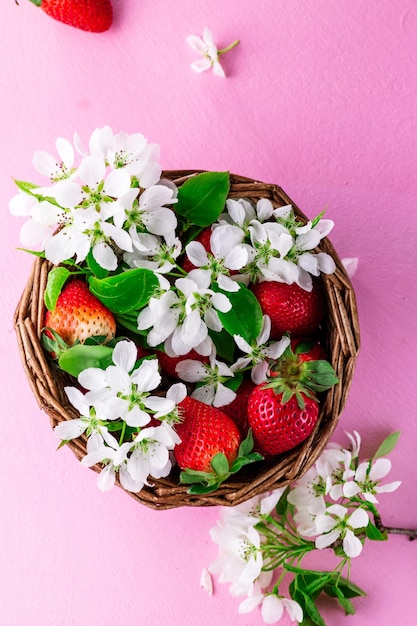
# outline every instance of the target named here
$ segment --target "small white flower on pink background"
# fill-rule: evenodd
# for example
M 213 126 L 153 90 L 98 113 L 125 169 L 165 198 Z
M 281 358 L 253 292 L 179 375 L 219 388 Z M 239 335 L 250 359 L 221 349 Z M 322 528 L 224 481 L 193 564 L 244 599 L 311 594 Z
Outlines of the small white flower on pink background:
M 219 61 L 219 56 L 232 49 L 239 44 L 239 40 L 235 40 L 232 44 L 220 50 L 218 48 L 214 42 L 213 35 L 209 28 L 205 27 L 203 31 L 203 38 L 192 34 L 185 39 L 187 43 L 203 57 L 195 61 L 191 65 L 192 69 L 199 73 L 211 69 L 213 69 L 214 74 L 223 78 L 226 76 L 224 71 Z

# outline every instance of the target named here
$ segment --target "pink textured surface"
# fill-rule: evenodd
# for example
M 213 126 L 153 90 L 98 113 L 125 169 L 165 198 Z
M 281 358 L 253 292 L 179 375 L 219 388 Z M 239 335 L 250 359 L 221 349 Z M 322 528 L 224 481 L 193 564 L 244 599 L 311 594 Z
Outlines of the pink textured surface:
M 335 438 L 344 442 L 343 430 L 360 430 L 368 451 L 388 433 L 400 429 L 403 435 L 393 455 L 392 478 L 404 481 L 398 492 L 382 498 L 383 519 L 387 525 L 417 526 L 416 473 L 416 443 L 417 369 L 415 360 L 417 291 L 415 286 L 417 214 L 416 210 L 417 88 L 416 54 L 417 4 L 410 0 L 341 0 L 337 2 L 292 0 L 162 1 L 114 0 L 115 25 L 107 34 L 91 35 L 54 22 L 28 2 L 2 2 L 0 26 L 1 141 L 0 158 L 0 192 L 2 208 L 1 341 L 2 416 L 0 492 L 0 623 L 5 626 L 78 626 L 147 624 L 151 626 L 262 625 L 260 613 L 240 616 L 226 586 L 217 584 L 212 598 L 199 589 L 200 570 L 217 555 L 208 533 L 218 517 L 218 509 L 151 511 L 116 489 L 104 495 L 97 490 L 93 473 L 81 467 L 68 449 L 56 451 L 57 442 L 44 413 L 38 408 L 21 367 L 11 318 L 33 260 L 17 249 L 20 221 L 8 214 L 7 201 L 15 192 L 12 177 L 33 180 L 31 161 L 34 149 L 53 150 L 56 136 L 71 137 L 76 129 L 85 140 L 94 128 L 109 123 L 114 130 L 139 131 L 162 146 L 162 167 L 221 169 L 280 184 L 309 217 L 327 207 L 327 216 L 337 222 L 331 238 L 341 256 L 360 257 L 359 269 L 355 278 L 362 333 L 362 348 L 351 392 Z M 323 611 L 330 626 L 384 626 L 409 623 L 416 611 L 417 544 L 392 536 L 387 544 L 369 543 L 353 566 L 352 579 L 367 590 L 369 596 L 356 602 L 357 615 L 346 618 L 330 604 Z M 225 57 L 226 81 L 208 73 L 197 75 L 188 66 L 197 56 L 183 41 L 188 34 L 200 34 L 207 24 L 223 46 L 239 36 L 241 45 Z

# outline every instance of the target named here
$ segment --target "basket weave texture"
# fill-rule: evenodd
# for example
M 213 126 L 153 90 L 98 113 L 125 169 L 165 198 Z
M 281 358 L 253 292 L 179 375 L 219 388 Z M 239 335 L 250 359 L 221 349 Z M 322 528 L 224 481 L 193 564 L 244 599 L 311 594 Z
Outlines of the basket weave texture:
M 327 392 L 321 401 L 319 418 L 315 428 L 306 441 L 293 450 L 275 457 L 273 461 L 253 464 L 222 484 L 214 493 L 202 495 L 191 495 L 187 493 L 187 485 L 178 485 L 178 472 L 174 469 L 167 478 L 155 479 L 151 486 L 146 486 L 137 494 L 125 492 L 143 504 L 154 509 L 167 509 L 185 506 L 237 505 L 254 496 L 285 485 L 301 477 L 312 465 L 324 449 L 336 426 L 347 398 L 360 345 L 360 338 L 356 300 L 351 282 L 334 248 L 328 239 L 324 237 L 317 250 L 331 254 L 336 264 L 336 273 L 329 275 L 321 275 L 320 280 L 327 298 L 327 312 L 322 338 L 328 357 L 340 382 Z M 80 417 L 66 397 L 64 386 L 74 383 L 70 377 L 55 366 L 45 354 L 40 340 L 45 310 L 43 300 L 48 274 L 53 265 L 45 259 L 37 258 L 15 313 L 14 323 L 23 366 L 32 389 L 40 407 L 48 414 L 52 428 L 64 420 Z M 260 182 L 232 174 L 229 197 L 250 199 L 255 202 L 262 198 L 268 198 L 275 207 L 291 204 L 297 216 L 305 222 L 306 217 L 279 186 Z M 162 175 L 179 186 L 198 171 L 165 171 Z M 81 437 L 67 443 L 79 460 L 86 454 L 86 437 Z M 98 471 L 102 469 L 97 466 L 91 469 Z

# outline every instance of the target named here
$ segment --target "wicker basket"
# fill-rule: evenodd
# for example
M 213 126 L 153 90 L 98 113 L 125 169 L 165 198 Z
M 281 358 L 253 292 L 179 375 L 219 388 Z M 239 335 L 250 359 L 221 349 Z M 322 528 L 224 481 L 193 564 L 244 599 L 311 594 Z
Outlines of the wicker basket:
M 340 382 L 328 392 L 322 401 L 319 418 L 314 430 L 306 441 L 295 449 L 275 457 L 274 461 L 257 463 L 245 468 L 238 474 L 224 483 L 214 493 L 205 495 L 191 495 L 187 493 L 188 486 L 178 485 L 178 474 L 174 468 L 169 477 L 155 480 L 153 486 L 145 486 L 138 494 L 126 493 L 146 506 L 156 509 L 167 509 L 184 506 L 236 505 L 256 495 L 287 484 L 303 475 L 319 456 L 333 432 L 345 403 L 351 383 L 360 343 L 357 311 L 354 290 L 343 266 L 331 243 L 326 238 L 321 241 L 319 249 L 330 254 L 334 258 L 337 268 L 334 274 L 320 276 L 327 299 L 327 313 L 323 339 L 330 359 Z M 57 369 L 45 355 L 40 340 L 44 311 L 43 297 L 48 274 L 52 266 L 48 261 L 39 258 L 34 262 L 33 270 L 15 313 L 15 326 L 24 369 L 40 407 L 48 414 L 52 428 L 62 421 L 79 416 L 67 399 L 63 387 L 72 382 L 69 376 Z M 230 197 L 251 199 L 256 202 L 259 198 L 269 198 L 275 206 L 292 205 L 297 215 L 303 220 L 307 219 L 280 187 L 231 174 Z M 162 174 L 179 186 L 196 171 L 169 171 Z M 67 443 L 79 460 L 86 454 L 86 438 L 81 437 Z M 98 465 L 94 470 L 99 471 Z

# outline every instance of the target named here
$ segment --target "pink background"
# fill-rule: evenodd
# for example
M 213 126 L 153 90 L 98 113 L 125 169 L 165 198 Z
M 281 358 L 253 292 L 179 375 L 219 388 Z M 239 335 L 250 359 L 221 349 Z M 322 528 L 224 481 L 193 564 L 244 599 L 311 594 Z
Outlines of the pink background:
M 176 0 L 114 0 L 115 25 L 107 34 L 87 34 L 53 21 L 25 0 L 2 2 L 0 25 L 1 142 L 0 159 L 3 270 L 1 276 L 1 354 L 2 406 L 0 494 L 0 623 L 5 626 L 78 626 L 147 624 L 151 626 L 262 625 L 261 614 L 237 615 L 238 601 L 229 595 L 227 586 L 216 584 L 213 598 L 199 588 L 200 572 L 218 553 L 208 534 L 220 514 L 217 509 L 182 509 L 158 513 L 140 505 L 117 489 L 103 495 L 96 489 L 96 474 L 81 467 L 68 449 L 56 451 L 57 442 L 45 414 L 38 407 L 21 368 L 12 317 L 33 259 L 17 250 L 20 221 L 8 214 L 8 200 L 15 192 L 12 177 L 37 181 L 30 162 L 35 149 L 53 150 L 56 136 L 70 137 L 76 129 L 86 141 L 94 128 L 109 123 L 115 131 L 140 132 L 161 146 L 163 168 L 220 169 L 279 184 L 311 218 L 327 206 L 327 216 L 337 222 L 331 238 L 341 257 L 360 257 L 355 281 L 363 341 L 353 385 L 334 440 L 345 442 L 343 431 L 359 430 L 369 453 L 391 430 L 403 431 L 393 456 L 392 480 L 404 481 L 398 492 L 381 497 L 381 509 L 386 525 L 417 526 L 416 471 L 416 312 L 417 66 L 416 62 L 417 2 L 409 0 L 340 0 L 331 3 L 324 0 Z M 369 596 L 356 601 L 357 615 L 347 618 L 330 604 L 323 609 L 328 624 L 357 626 L 407 624 L 417 612 L 417 544 L 395 535 L 386 544 L 368 543 L 352 570 L 352 579 L 367 590 Z M 228 78 L 193 73 L 189 65 L 197 56 L 184 42 L 188 34 L 200 34 L 209 25 L 221 47 L 240 37 L 241 45 L 223 59 Z M 327 565 L 324 552 L 314 566 Z

